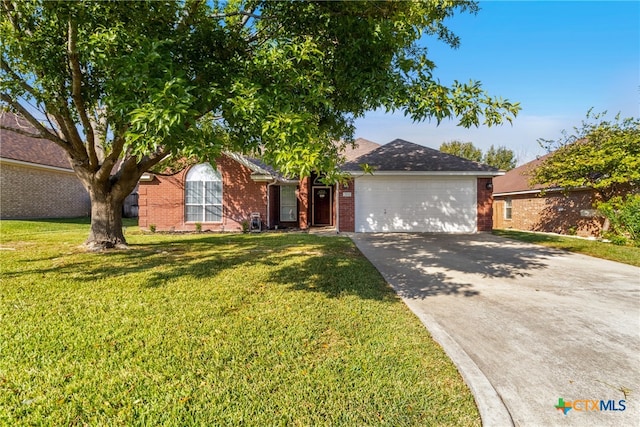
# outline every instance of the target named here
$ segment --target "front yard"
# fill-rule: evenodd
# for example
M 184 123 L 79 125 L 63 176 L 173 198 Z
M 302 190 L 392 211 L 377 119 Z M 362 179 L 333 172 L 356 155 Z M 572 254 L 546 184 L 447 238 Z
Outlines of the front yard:
M 640 247 L 616 245 L 612 243 L 553 234 L 528 232 L 513 230 L 500 229 L 498 230 L 493 230 L 493 234 L 504 237 L 555 248 L 577 253 L 618 262 L 640 267 Z
M 89 231 L 86 221 L 45 222 L 1 221 L 0 348 L 0 425 L 93 425 L 480 425 L 480 420 L 472 396 L 451 362 L 422 326 L 348 239 L 300 234 L 143 235 L 133 226 L 125 232 L 132 250 L 98 254 L 77 249 Z

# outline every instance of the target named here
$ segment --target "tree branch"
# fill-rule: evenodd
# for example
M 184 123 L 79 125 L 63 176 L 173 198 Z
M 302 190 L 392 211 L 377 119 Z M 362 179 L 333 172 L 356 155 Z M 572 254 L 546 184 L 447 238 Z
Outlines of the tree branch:
M 7 94 L 1 92 L 0 99 L 10 105 L 35 128 L 40 132 L 40 138 L 48 139 L 62 147 L 65 151 L 69 152 L 71 148 L 70 144 L 62 139 L 57 135 L 53 133 L 36 119 L 29 111 Z
M 55 109 L 47 108 L 49 111 L 58 111 L 52 114 L 62 131 L 74 150 L 75 156 L 72 157 L 76 160 L 85 161 L 88 157 L 88 155 L 79 133 L 76 127 L 76 123 L 72 118 L 65 100 L 58 100 L 58 108 Z M 60 93 L 64 93 L 61 89 Z
M 108 156 L 105 157 L 104 161 L 96 173 L 96 177 L 98 181 L 104 181 L 109 178 L 110 175 L 113 168 L 116 164 L 122 153 L 123 148 L 125 143 L 125 138 L 121 135 L 124 135 L 125 129 L 123 129 L 117 133 L 113 140 L 112 149 Z
M 0 58 L 0 66 L 2 70 L 9 74 L 13 80 L 17 82 L 22 88 L 32 96 L 37 99 L 36 94 L 36 90 L 19 76 L 9 65 L 3 58 Z
M 141 173 L 145 172 L 168 157 L 170 153 L 167 152 L 163 149 L 159 149 L 156 152 L 148 156 L 144 156 L 141 161 L 137 165 L 138 169 Z
M 7 126 L 0 124 L 0 129 L 6 130 L 22 135 L 32 138 L 39 139 L 46 139 L 40 134 L 29 132 L 19 128 Z
M 249 18 L 259 19 L 263 19 L 263 16 L 259 15 L 253 13 L 253 9 L 252 11 L 242 11 L 227 13 L 214 14 L 213 17 L 216 18 L 224 18 L 236 16 L 243 16 L 242 24 L 244 25 Z
M 98 161 L 95 149 L 95 138 L 92 124 L 86 113 L 85 104 L 81 94 L 82 86 L 82 74 L 79 61 L 77 49 L 77 29 L 72 20 L 70 18 L 68 28 L 68 50 L 69 64 L 71 69 L 72 85 L 72 97 L 74 105 L 79 115 L 86 137 L 86 146 L 88 150 L 89 164 L 92 169 L 98 166 Z
M 32 32 L 28 29 L 24 31 L 15 15 L 20 13 L 16 12 L 14 3 L 9 0 L 2 0 L 2 7 L 4 15 L 7 16 L 13 27 L 13 29 L 19 33 L 23 31 L 29 36 L 32 36 Z
M 180 32 L 187 26 L 191 24 L 192 19 L 193 15 L 203 2 L 202 0 L 195 0 L 189 3 L 188 8 L 185 4 L 185 12 L 182 18 L 177 27 L 177 31 Z

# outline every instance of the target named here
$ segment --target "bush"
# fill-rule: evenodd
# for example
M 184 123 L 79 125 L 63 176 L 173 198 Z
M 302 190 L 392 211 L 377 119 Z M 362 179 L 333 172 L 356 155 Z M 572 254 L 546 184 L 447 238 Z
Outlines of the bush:
M 606 240 L 608 240 L 613 244 L 620 246 L 625 246 L 627 243 L 627 239 L 623 236 L 610 232 L 605 232 L 603 236 Z
M 601 202 L 596 205 L 599 212 L 610 221 L 611 227 L 608 238 L 613 242 L 622 242 L 628 239 L 636 246 L 640 246 L 640 194 L 630 194 L 625 197 L 618 196 L 611 199 L 607 202 Z M 615 243 L 619 245 L 625 243 Z

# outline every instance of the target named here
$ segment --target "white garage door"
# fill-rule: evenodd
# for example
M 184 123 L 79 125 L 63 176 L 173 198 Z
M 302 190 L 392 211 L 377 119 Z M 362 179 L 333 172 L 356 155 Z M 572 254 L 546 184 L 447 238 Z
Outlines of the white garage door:
M 412 177 L 366 176 L 357 178 L 355 182 L 355 220 L 356 232 L 437 232 L 460 233 L 476 231 L 477 218 L 476 177 L 442 177 L 434 176 Z

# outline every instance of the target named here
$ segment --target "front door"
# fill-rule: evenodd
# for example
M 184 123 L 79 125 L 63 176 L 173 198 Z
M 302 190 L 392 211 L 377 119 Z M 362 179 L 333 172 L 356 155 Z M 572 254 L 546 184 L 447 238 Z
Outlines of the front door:
M 313 193 L 313 212 L 312 225 L 332 225 L 332 187 L 313 187 L 312 191 Z

